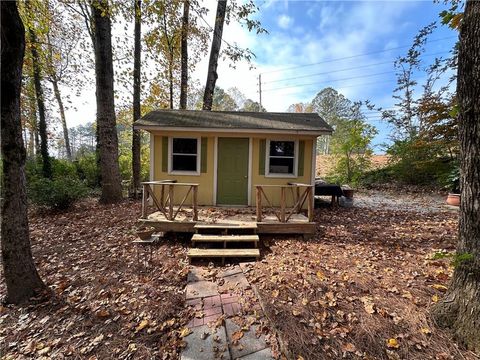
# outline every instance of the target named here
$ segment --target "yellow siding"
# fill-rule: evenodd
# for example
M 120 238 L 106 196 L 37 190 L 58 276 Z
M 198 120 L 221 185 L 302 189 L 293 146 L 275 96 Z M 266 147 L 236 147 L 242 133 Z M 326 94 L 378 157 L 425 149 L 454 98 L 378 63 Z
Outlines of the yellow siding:
M 315 138 L 314 136 L 265 134 L 245 133 L 233 133 L 229 134 L 225 133 L 187 132 L 170 131 L 160 132 L 156 131 L 151 134 L 153 137 L 153 176 L 152 180 L 156 181 L 161 180 L 177 180 L 178 182 L 193 183 L 199 183 L 198 196 L 198 201 L 199 205 L 214 205 L 214 189 L 215 137 L 239 137 L 251 139 L 251 178 L 250 205 L 254 206 L 256 198 L 256 189 L 255 185 L 278 185 L 293 182 L 310 184 L 312 172 L 312 148 Z M 170 174 L 162 171 L 162 136 L 173 137 L 177 136 L 186 137 L 191 137 L 208 138 L 207 155 L 207 172 L 199 175 L 178 175 Z M 259 174 L 260 139 L 305 140 L 304 163 L 304 169 L 303 176 L 283 178 L 271 177 Z M 265 187 L 265 191 L 269 199 L 275 206 L 279 205 L 280 199 L 280 189 L 276 188 L 269 189 Z M 183 198 L 188 188 L 183 188 L 175 187 L 175 195 L 174 199 L 175 203 L 179 203 Z M 290 190 L 287 190 L 287 201 L 292 206 L 292 194 Z M 190 195 L 185 204 L 191 204 Z M 159 189 L 155 189 L 158 196 L 159 194 Z M 264 205 L 267 205 L 264 200 Z
M 214 143 L 214 137 L 208 135 L 197 133 L 172 133 L 162 132 L 162 133 L 154 136 L 154 162 L 153 166 L 154 172 L 152 180 L 156 181 L 161 180 L 176 180 L 181 183 L 195 183 L 199 184 L 198 191 L 198 205 L 213 205 L 213 183 Z M 207 156 L 207 172 L 199 175 L 178 175 L 170 174 L 162 171 L 162 136 L 204 137 L 208 137 Z M 177 187 L 175 189 L 175 194 L 174 201 L 177 205 L 183 199 L 189 187 Z M 185 203 L 187 205 L 191 204 L 191 194 Z M 156 185 L 156 194 L 159 195 L 160 191 L 159 187 Z
M 252 196 L 252 205 L 256 204 L 256 185 L 285 185 L 292 182 L 299 183 L 311 184 L 312 152 L 313 139 L 305 139 L 305 137 L 297 136 L 288 137 L 289 140 L 305 140 L 304 167 L 304 172 L 302 177 L 292 177 L 284 178 L 270 177 L 259 174 L 259 164 L 260 140 L 266 138 L 264 137 L 253 138 L 253 152 L 252 161 L 253 165 L 252 170 L 252 188 L 251 192 Z M 272 204 L 277 207 L 280 203 L 280 188 L 271 188 L 265 187 L 263 190 Z M 286 193 L 287 205 L 293 205 L 292 195 L 292 191 L 288 189 Z M 262 203 L 264 206 L 268 205 L 264 199 Z M 275 135 L 270 138 L 275 140 Z M 286 138 L 281 136 L 281 139 L 288 139 Z M 306 207 L 307 203 L 303 205 Z

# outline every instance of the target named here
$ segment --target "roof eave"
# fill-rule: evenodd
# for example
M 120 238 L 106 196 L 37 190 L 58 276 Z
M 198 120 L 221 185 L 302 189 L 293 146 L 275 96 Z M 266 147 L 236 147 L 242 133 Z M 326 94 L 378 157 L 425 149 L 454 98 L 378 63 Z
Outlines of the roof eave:
M 168 126 L 154 125 L 134 124 L 134 129 L 138 130 L 155 131 L 181 131 L 212 132 L 212 131 L 216 132 L 225 133 L 233 131 L 243 133 L 252 133 L 250 132 L 269 134 L 288 134 L 320 136 L 321 135 L 331 135 L 333 131 L 326 129 L 303 130 L 291 129 L 275 129 L 253 128 L 232 128 L 200 127 L 174 127 Z

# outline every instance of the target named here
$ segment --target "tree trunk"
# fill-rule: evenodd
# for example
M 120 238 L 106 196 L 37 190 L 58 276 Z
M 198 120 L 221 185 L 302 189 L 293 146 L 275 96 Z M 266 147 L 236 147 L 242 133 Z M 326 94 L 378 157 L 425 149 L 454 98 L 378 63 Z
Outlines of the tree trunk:
M 183 7 L 182 27 L 181 38 L 181 77 L 180 100 L 180 109 L 186 110 L 187 106 L 188 86 L 188 43 L 189 9 L 190 5 L 189 0 L 184 0 Z
M 62 126 L 64 139 L 65 143 L 66 154 L 69 161 L 72 161 L 72 154 L 70 144 L 66 119 L 63 102 L 59 88 L 57 79 L 54 77 L 51 82 L 52 82 L 55 97 L 57 101 L 59 107 Z
M 480 352 L 480 178 L 480 27 L 480 2 L 469 0 L 466 4 L 464 16 L 460 30 L 460 42 L 458 60 L 457 95 L 459 110 L 458 126 L 459 130 L 461 169 L 461 198 L 459 232 L 459 239 L 456 258 L 457 263 L 450 286 L 444 299 L 438 303 L 434 310 L 435 317 L 439 325 L 450 328 L 458 340 L 474 351 Z
M 173 75 L 173 57 L 174 57 L 173 53 L 173 49 L 170 50 L 169 61 L 169 99 L 170 109 L 172 109 L 174 108 L 173 101 L 174 91 L 173 80 L 174 82 Z
M 27 301 L 32 297 L 41 294 L 46 288 L 37 272 L 32 256 L 29 238 L 25 171 L 24 167 L 26 154 L 21 133 L 20 110 L 20 97 L 23 59 L 25 47 L 24 28 L 18 13 L 16 1 L 1 1 L 1 8 L 1 132 L 1 144 L 3 168 L 2 240 L 1 244 L 3 269 L 7 292 L 6 301 L 12 303 L 19 303 Z
M 102 191 L 100 201 L 104 203 L 114 203 L 122 200 L 122 191 L 118 160 L 118 141 L 116 127 L 116 123 L 114 101 L 114 78 L 112 58 L 111 35 L 111 24 L 108 4 L 107 0 L 92 4 L 92 10 L 94 17 L 95 47 L 96 98 L 97 108 L 97 127 L 101 184 Z
M 220 52 L 224 22 L 226 13 L 227 0 L 219 0 L 217 4 L 217 8 L 214 32 L 213 36 L 208 69 L 207 79 L 205 89 L 203 105 L 203 110 L 211 110 L 213 102 L 213 97 L 215 86 L 216 81 L 218 77 L 217 70 L 218 63 L 218 59 Z
M 33 79 L 33 73 L 28 82 L 28 105 L 29 111 L 31 136 L 30 141 L 30 154 L 29 154 L 32 158 L 39 153 L 40 144 L 38 130 L 37 111 L 35 94 L 34 96 L 35 87 Z
M 31 43 L 31 49 L 33 68 L 34 81 L 38 112 L 39 120 L 38 128 L 40 137 L 40 151 L 42 159 L 42 170 L 44 178 L 52 178 L 52 170 L 48 150 L 48 142 L 44 100 L 43 91 L 41 83 L 41 72 L 39 55 L 37 49 L 38 45 L 35 32 L 33 28 L 29 26 L 28 30 Z M 30 2 L 27 0 L 25 4 L 29 12 L 31 12 Z
M 141 113 L 140 96 L 141 88 L 140 84 L 141 80 L 141 0 L 134 0 L 135 21 L 134 34 L 135 43 L 134 46 L 134 66 L 133 81 L 134 85 L 133 92 L 133 122 L 137 120 L 141 117 Z M 132 124 L 132 169 L 133 185 L 135 197 L 137 193 L 136 191 L 140 186 L 141 156 L 141 143 L 140 130 L 134 129 Z

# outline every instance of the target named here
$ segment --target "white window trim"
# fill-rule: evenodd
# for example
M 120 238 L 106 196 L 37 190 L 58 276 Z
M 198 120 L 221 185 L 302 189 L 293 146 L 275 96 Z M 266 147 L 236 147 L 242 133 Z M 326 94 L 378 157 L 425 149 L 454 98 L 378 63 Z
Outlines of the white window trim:
M 265 177 L 276 178 L 298 178 L 298 140 L 287 139 L 283 138 L 270 138 L 272 139 L 267 139 L 266 143 L 265 160 Z M 269 169 L 270 167 L 270 141 L 294 141 L 294 162 L 293 166 L 294 172 L 293 174 L 286 174 L 270 173 Z
M 201 176 L 201 171 L 200 167 L 201 165 L 201 137 L 187 136 L 170 136 L 168 139 L 168 175 L 180 175 Z M 196 139 L 197 141 L 197 171 L 176 171 L 172 170 L 173 160 L 173 139 L 179 139 L 177 138 L 186 139 Z

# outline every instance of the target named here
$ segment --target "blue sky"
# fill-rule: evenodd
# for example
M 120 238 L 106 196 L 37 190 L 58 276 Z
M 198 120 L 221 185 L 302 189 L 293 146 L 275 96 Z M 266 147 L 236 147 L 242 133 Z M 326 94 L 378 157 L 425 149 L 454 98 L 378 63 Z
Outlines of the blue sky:
M 270 33 L 259 35 L 251 33 L 234 21 L 224 27 L 224 40 L 253 50 L 257 57 L 253 60 L 254 70 L 246 63 L 237 64 L 235 69 L 221 59 L 219 63 L 217 85 L 225 89 L 236 87 L 249 98 L 258 100 L 258 75 L 262 72 L 263 94 L 263 104 L 268 111 L 285 111 L 290 104 L 309 101 L 323 88 L 331 86 L 353 101 L 368 99 L 379 106 L 390 109 L 393 105 L 392 90 L 396 87 L 393 63 L 397 57 L 406 53 L 419 29 L 434 21 L 439 22 L 439 14 L 446 6 L 429 1 L 286 1 L 269 0 L 255 2 L 259 8 L 258 18 Z M 81 96 L 72 96 L 73 106 L 67 110 L 68 127 L 91 121 L 95 118 L 96 107 L 93 74 L 92 81 L 82 92 Z M 435 56 L 446 55 L 456 41 L 457 33 L 440 24 L 430 37 L 433 41 L 427 44 L 424 58 L 427 64 L 434 60 Z M 379 113 L 367 112 L 368 121 L 377 127 L 379 132 L 374 141 L 376 152 L 383 152 L 379 145 L 387 141 L 391 131 L 387 125 L 379 120 Z M 192 73 L 190 81 L 203 85 L 207 79 L 208 53 Z M 201 3 L 210 10 L 204 19 L 213 27 L 217 0 L 206 0 Z M 131 85 L 122 89 L 122 84 L 115 84 L 116 92 L 130 94 Z M 123 29 L 126 24 L 120 20 L 115 26 Z M 134 30 L 127 28 L 129 34 Z
M 236 25 L 226 27 L 225 38 L 251 48 L 257 56 L 255 60 L 256 69 L 248 70 L 245 65 L 233 70 L 225 64 L 220 64 L 218 85 L 227 88 L 235 85 L 249 97 L 258 99 L 257 76 L 262 72 L 263 102 L 268 111 L 285 111 L 291 103 L 310 101 L 323 87 L 331 86 L 353 101 L 369 99 L 379 106 L 390 108 L 394 105 L 392 94 L 396 80 L 393 63 L 397 57 L 406 53 L 410 45 L 414 37 L 422 27 L 434 21 L 440 22 L 438 14 L 446 7 L 431 1 L 328 1 L 269 1 L 256 3 L 260 8 L 259 19 L 270 34 L 257 36 L 243 31 Z M 457 33 L 439 24 L 427 44 L 424 58 L 426 66 L 437 56 L 446 56 L 456 41 Z M 378 113 L 367 111 L 368 121 L 379 129 L 379 133 L 374 142 L 377 152 L 381 152 L 380 144 L 386 142 L 390 133 L 388 125 L 380 121 Z M 417 74 L 421 84 L 422 74 Z M 316 65 L 307 65 L 321 62 Z

